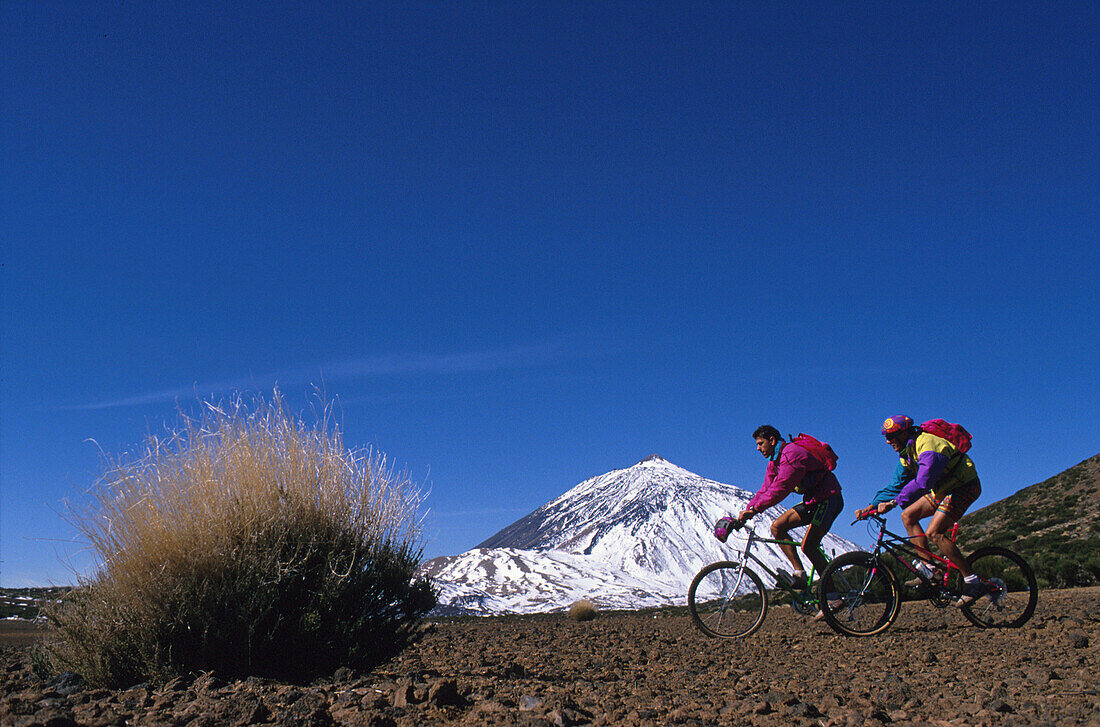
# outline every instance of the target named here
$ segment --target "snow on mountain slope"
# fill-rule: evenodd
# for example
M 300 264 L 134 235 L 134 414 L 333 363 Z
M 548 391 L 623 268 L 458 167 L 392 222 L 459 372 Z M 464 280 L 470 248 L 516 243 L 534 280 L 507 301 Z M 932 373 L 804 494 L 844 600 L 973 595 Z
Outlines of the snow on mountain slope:
M 484 541 L 476 548 L 460 555 L 437 558 L 424 564 L 423 571 L 433 579 L 440 592 L 440 612 L 496 613 L 561 611 L 580 598 L 588 598 L 604 608 L 635 608 L 685 603 L 688 586 L 700 567 L 715 560 L 736 559 L 744 541 L 733 538 L 724 546 L 711 534 L 714 521 L 726 514 L 739 512 L 752 496 L 752 492 L 701 477 L 654 455 L 627 469 L 616 470 L 585 481 Z M 752 551 L 772 569 L 790 567 L 776 546 L 759 545 Z M 749 522 L 758 535 L 769 537 L 770 522 L 788 506 L 779 504 Z M 852 543 L 829 534 L 824 544 L 826 551 L 835 554 L 856 548 Z

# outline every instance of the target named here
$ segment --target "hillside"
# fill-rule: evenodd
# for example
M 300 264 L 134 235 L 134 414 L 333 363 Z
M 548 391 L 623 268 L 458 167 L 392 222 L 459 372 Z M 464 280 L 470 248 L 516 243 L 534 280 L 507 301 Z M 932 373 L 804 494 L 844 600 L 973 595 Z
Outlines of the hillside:
M 70 590 L 70 587 L 30 587 L 26 588 L 0 588 L 0 619 L 14 618 L 27 619 L 32 619 L 38 616 L 40 608 L 44 602 L 57 600 Z
M 960 539 L 965 551 L 986 545 L 1004 545 L 1027 557 L 1044 587 L 1085 586 L 1100 582 L 1100 453 L 1044 481 L 1025 488 L 1011 496 L 968 514 L 962 520 Z

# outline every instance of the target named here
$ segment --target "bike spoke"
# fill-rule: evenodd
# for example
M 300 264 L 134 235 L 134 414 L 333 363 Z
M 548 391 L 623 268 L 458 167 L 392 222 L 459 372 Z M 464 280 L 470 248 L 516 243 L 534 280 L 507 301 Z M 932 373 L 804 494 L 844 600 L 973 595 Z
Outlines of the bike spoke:
M 767 606 L 765 592 L 759 577 L 739 564 L 727 562 L 708 565 L 696 576 L 689 590 L 688 599 L 689 610 L 697 627 L 710 636 L 729 638 L 743 637 L 755 631 L 763 621 Z
M 988 547 L 977 550 L 970 558 L 971 569 L 978 575 L 984 592 L 972 603 L 963 607 L 963 613 L 974 624 L 987 628 L 997 627 L 1011 628 L 1023 625 L 1033 614 L 1037 601 L 1038 590 L 1034 575 L 1030 567 L 1023 558 L 1008 549 L 997 547 Z
M 863 636 L 879 633 L 890 625 L 896 617 L 900 602 L 897 586 L 891 574 L 866 553 L 850 553 L 838 557 L 823 573 L 821 592 L 822 606 L 826 620 L 835 630 L 846 635 Z

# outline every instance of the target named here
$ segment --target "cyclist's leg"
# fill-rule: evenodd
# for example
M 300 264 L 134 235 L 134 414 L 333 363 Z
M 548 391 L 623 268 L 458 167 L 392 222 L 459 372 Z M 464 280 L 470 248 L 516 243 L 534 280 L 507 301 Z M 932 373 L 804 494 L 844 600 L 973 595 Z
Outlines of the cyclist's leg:
M 822 573 L 828 562 L 819 548 L 824 537 L 829 531 L 833 523 L 843 508 L 843 499 L 840 492 L 836 492 L 833 496 L 815 506 L 808 527 L 801 544 L 802 550 L 813 564 L 818 574 Z
M 929 550 L 928 539 L 920 523 L 921 519 L 931 516 L 935 513 L 937 505 L 930 496 L 925 495 L 905 508 L 901 514 L 901 519 L 912 544 L 924 550 Z
M 790 540 L 790 530 L 805 524 L 804 513 L 799 509 L 804 507 L 800 504 L 786 511 L 772 523 L 771 528 L 772 537 L 779 540 Z M 803 567 L 794 544 L 781 544 L 780 548 L 791 564 L 795 571 L 802 571 Z
M 928 526 L 927 535 L 941 552 L 958 568 L 964 577 L 971 575 L 969 562 L 947 533 L 950 529 L 961 517 L 981 493 L 980 483 L 976 480 L 958 488 L 942 499 Z
M 819 548 L 821 541 L 829 530 L 817 525 L 811 524 L 807 529 L 802 541 L 802 550 L 813 565 L 819 575 L 824 569 L 828 562 L 824 557 Z
M 945 533 L 959 518 L 953 517 L 942 511 L 937 511 L 930 522 L 926 533 L 940 552 L 954 565 L 958 568 L 962 576 L 969 576 L 971 572 L 968 561 L 964 555 Z M 945 501 L 950 499 L 949 495 Z

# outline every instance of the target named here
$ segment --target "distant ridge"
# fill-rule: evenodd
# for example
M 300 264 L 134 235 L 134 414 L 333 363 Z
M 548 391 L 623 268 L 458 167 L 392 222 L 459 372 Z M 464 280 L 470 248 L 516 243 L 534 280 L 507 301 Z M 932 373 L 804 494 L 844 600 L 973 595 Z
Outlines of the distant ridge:
M 966 515 L 961 521 L 960 540 L 966 551 L 985 545 L 1003 545 L 1018 552 L 1029 560 L 1043 587 L 1085 586 L 1100 583 L 1100 453 L 1042 482 L 1023 488 L 1015 494 Z

